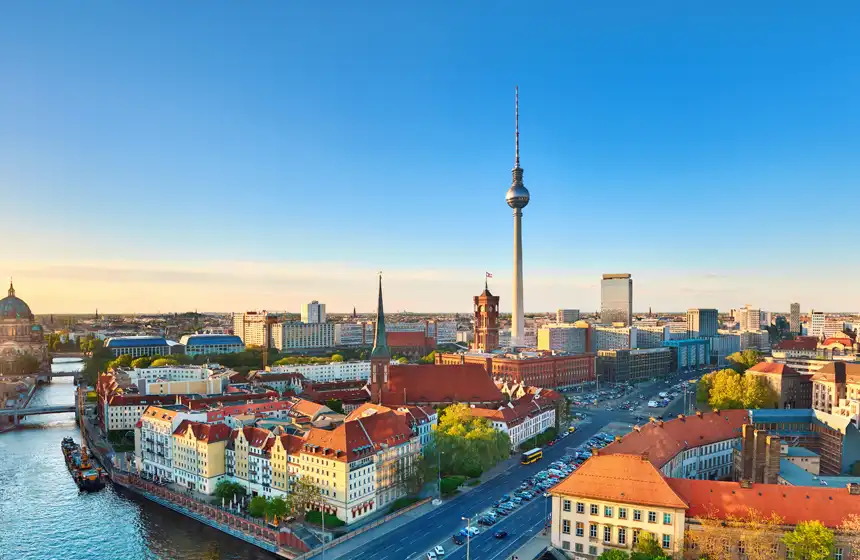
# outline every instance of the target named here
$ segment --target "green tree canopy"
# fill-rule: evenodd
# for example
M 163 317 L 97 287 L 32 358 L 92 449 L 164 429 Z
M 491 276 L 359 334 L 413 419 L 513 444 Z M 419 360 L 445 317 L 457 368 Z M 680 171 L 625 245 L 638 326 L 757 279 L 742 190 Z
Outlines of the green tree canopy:
M 145 368 L 149 367 L 153 360 L 153 358 L 149 356 L 144 356 L 136 359 L 132 360 L 130 366 L 134 368 Z
M 778 397 L 775 391 L 767 381 L 763 377 L 756 375 L 751 374 L 743 376 L 743 400 L 744 408 L 752 409 L 767 408 L 772 408 L 778 401 Z
M 251 498 L 249 503 L 248 510 L 249 514 L 254 517 L 262 517 L 266 515 L 267 509 L 267 499 L 262 496 L 255 496 Z
M 613 549 L 605 550 L 605 551 L 599 555 L 597 560 L 628 560 L 631 556 L 625 551 Z
M 342 414 L 344 413 L 342 400 L 333 398 L 326 401 L 326 405 L 333 411 Z
M 222 480 L 217 483 L 213 493 L 217 498 L 223 498 L 225 502 L 232 502 L 235 497 L 240 497 L 245 495 L 245 489 L 241 484 L 226 480 Z
M 172 357 L 168 358 L 157 358 L 151 362 L 150 367 L 158 367 L 171 366 L 175 366 L 180 364 L 179 360 Z
M 333 354 L 331 357 L 331 362 L 342 362 L 344 361 L 344 357 L 340 354 Z
M 642 531 L 634 548 L 634 553 L 631 557 L 635 560 L 652 560 L 664 556 L 664 551 L 654 535 L 646 531 Z
M 834 533 L 818 520 L 799 522 L 794 530 L 783 535 L 783 541 L 788 550 L 792 552 L 794 560 L 825 560 L 831 557 L 834 546 Z
M 724 369 L 712 374 L 709 404 L 712 408 L 725 409 L 737 409 L 743 407 L 743 387 L 741 377 L 739 373 L 732 369 Z
M 748 349 L 741 352 L 736 352 L 728 356 L 726 359 L 730 367 L 739 373 L 743 373 L 761 361 L 762 361 L 761 354 L 756 350 L 752 349 Z
M 456 474 L 474 477 L 479 475 L 510 455 L 510 440 L 507 434 L 494 429 L 486 419 L 472 416 L 469 405 L 460 403 L 447 407 L 442 411 L 438 425 L 434 428 L 433 437 L 425 455 L 436 464 L 437 458 L 441 456 L 441 471 L 446 474 Z

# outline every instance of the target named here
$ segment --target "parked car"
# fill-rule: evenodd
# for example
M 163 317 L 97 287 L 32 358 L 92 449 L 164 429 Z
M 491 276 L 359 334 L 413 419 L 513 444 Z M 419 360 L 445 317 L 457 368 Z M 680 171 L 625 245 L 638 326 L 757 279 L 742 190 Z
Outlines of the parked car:
M 445 554 L 445 552 L 442 546 L 440 545 L 438 545 L 434 547 L 434 552 L 435 552 L 437 556 L 441 556 Z
M 427 551 L 426 558 L 428 560 L 436 560 L 437 557 L 434 551 L 429 551 L 428 553 Z

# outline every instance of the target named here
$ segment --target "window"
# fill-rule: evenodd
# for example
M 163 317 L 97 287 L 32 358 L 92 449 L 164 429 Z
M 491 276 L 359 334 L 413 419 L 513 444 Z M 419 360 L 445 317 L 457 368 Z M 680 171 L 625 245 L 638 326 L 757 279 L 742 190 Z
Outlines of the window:
M 579 552 L 579 553 L 583 552 L 583 544 L 581 543 L 575 543 L 575 552 Z
M 562 541 L 562 548 L 565 550 L 570 550 L 570 542 L 568 541 Z
M 623 545 L 627 544 L 626 543 L 626 528 L 622 527 L 621 527 L 619 528 L 618 529 L 618 544 Z
M 634 521 L 641 521 L 641 510 L 638 510 L 634 509 L 633 512 L 633 517 Z
M 656 523 L 657 518 L 657 514 L 653 511 L 649 511 L 648 514 L 648 522 L 651 523 Z
M 662 546 L 665 550 L 666 549 L 670 548 L 671 542 L 671 536 L 666 534 L 665 533 L 662 537 Z
M 604 506 L 604 517 L 613 517 L 613 507 L 608 506 Z
M 627 519 L 627 508 L 623 507 L 619 507 L 618 512 L 618 518 L 621 519 Z
M 563 511 L 568 512 L 572 511 L 571 510 L 571 502 L 572 501 L 564 499 L 566 500 L 563 500 Z
M 671 525 L 672 523 L 672 514 L 667 513 L 663 513 L 663 524 L 666 525 Z
M 611 537 L 612 531 L 610 526 L 604 526 L 603 542 L 607 543 L 611 543 Z
M 843 548 L 838 547 L 834 549 L 834 560 L 843 560 L 844 554 Z
M 589 554 L 593 556 L 597 556 L 597 547 L 595 546 L 589 546 Z
M 585 510 L 585 504 L 581 502 L 577 502 L 576 507 L 576 513 L 580 514 L 584 514 Z
M 593 515 L 598 515 L 598 506 L 595 504 L 591 504 L 590 507 L 590 514 Z
M 562 523 L 562 533 L 566 534 L 570 534 L 570 521 L 568 520 L 563 520 Z
M 583 537 L 584 535 L 584 523 L 580 522 L 576 522 L 576 536 L 579 537 Z
M 632 539 L 632 543 L 634 546 L 638 543 L 640 531 L 639 529 L 633 529 Z
M 597 534 L 598 526 L 595 524 L 590 524 L 589 532 L 589 536 L 592 540 L 597 538 Z

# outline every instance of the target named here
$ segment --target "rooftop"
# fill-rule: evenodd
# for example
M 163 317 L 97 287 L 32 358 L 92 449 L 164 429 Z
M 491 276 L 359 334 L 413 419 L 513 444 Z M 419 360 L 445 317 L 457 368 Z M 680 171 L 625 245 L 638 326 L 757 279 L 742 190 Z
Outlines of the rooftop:
M 108 338 L 105 342 L 105 348 L 125 348 L 136 347 L 159 346 L 169 346 L 167 341 L 164 337 L 148 336 L 130 336 L 126 337 L 116 337 Z
M 210 334 L 194 334 L 181 336 L 180 343 L 187 346 L 192 345 L 242 345 L 243 343 L 239 336 L 232 335 Z
M 503 396 L 481 364 L 427 365 L 403 365 L 390 367 L 389 382 L 390 390 L 382 395 L 382 403 L 390 405 L 413 403 L 472 402 L 502 402 Z
M 801 375 L 796 370 L 784 364 L 769 362 L 760 362 L 746 371 L 761 374 L 770 374 L 783 376 L 788 375 Z
M 549 492 L 555 495 L 563 495 L 625 503 L 684 509 L 688 507 L 686 502 L 670 487 L 666 480 L 651 462 L 639 455 L 621 454 L 605 455 L 601 453 L 590 458 L 578 469 Z

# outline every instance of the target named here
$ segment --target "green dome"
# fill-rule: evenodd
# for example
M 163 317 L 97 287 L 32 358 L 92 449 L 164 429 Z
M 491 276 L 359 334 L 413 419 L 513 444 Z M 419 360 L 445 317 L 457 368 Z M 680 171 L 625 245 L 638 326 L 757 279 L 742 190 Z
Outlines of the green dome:
M 32 319 L 33 315 L 28 305 L 22 300 L 15 296 L 15 291 L 10 281 L 10 286 L 7 297 L 0 299 L 0 318 L 9 319 L 23 318 Z

